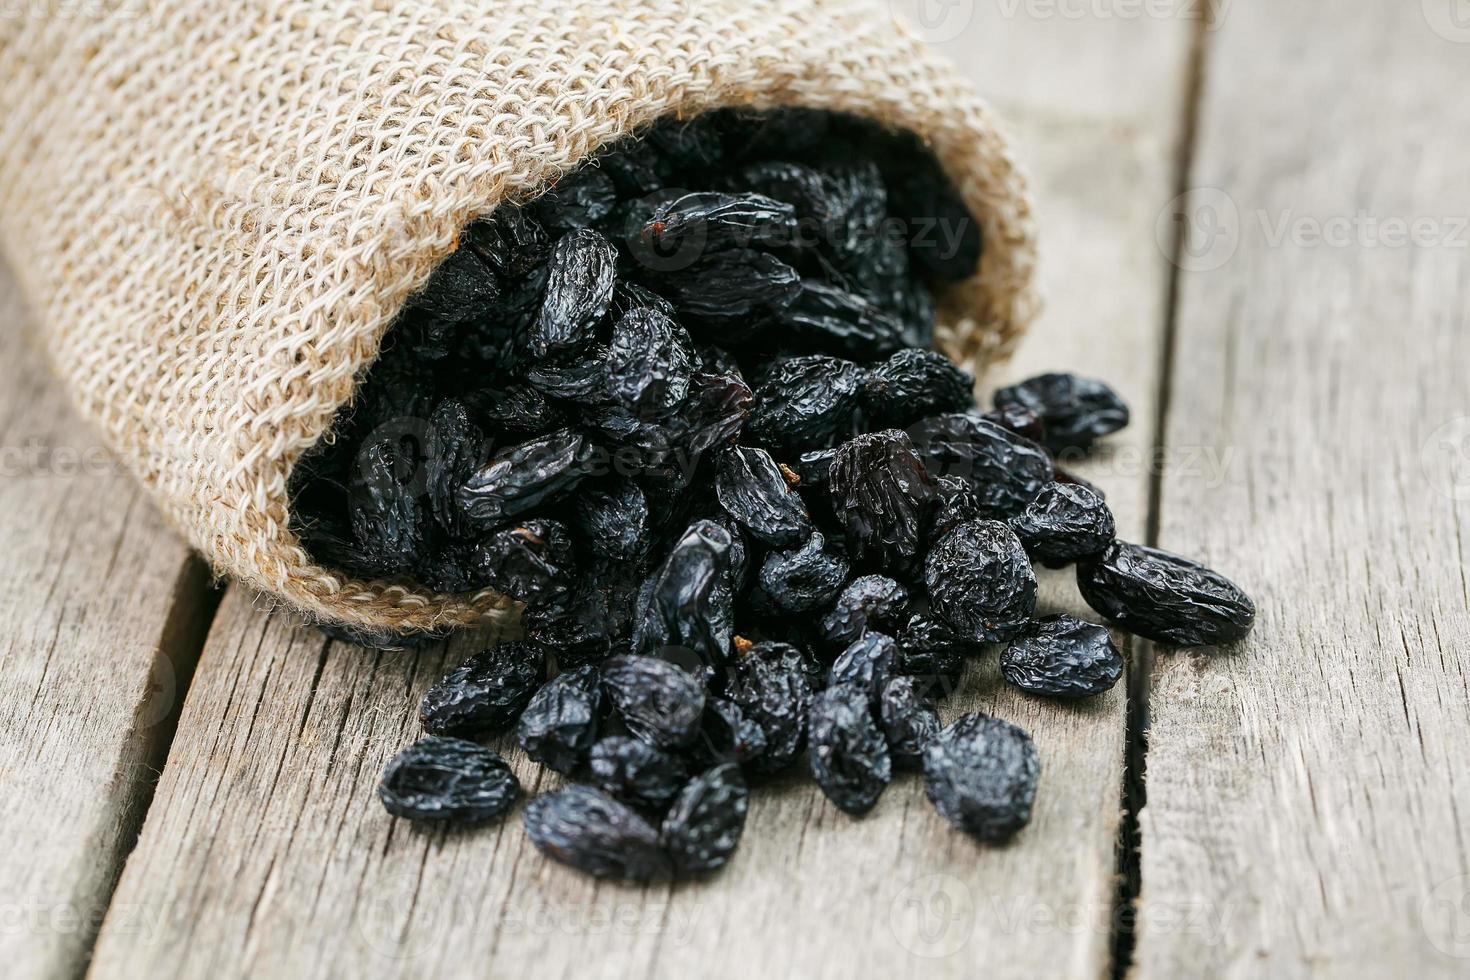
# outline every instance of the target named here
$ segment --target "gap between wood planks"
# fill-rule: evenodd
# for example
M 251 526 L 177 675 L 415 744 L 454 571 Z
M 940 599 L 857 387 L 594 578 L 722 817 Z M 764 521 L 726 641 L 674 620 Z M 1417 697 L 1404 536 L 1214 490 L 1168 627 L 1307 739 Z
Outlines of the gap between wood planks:
M 1133 964 L 1136 941 L 1135 925 L 1136 907 L 1142 884 L 1140 853 L 1142 845 L 1139 816 L 1147 801 L 1146 778 L 1149 729 L 1149 702 L 1154 661 L 1153 643 L 1133 636 L 1128 658 L 1125 762 L 1121 790 L 1122 814 L 1117 849 L 1117 887 L 1111 925 L 1111 980 L 1126 980 Z M 1175 167 L 1174 200 L 1180 200 L 1190 189 L 1208 61 L 1210 33 L 1215 26 L 1213 13 L 1195 20 L 1181 113 L 1181 133 Z M 1158 393 L 1153 435 L 1154 459 L 1159 458 L 1167 444 L 1167 426 L 1173 386 L 1180 296 L 1180 257 L 1185 244 L 1183 223 L 1176 221 L 1170 249 L 1171 260 L 1166 289 L 1165 314 L 1158 370 Z M 1145 544 L 1159 545 L 1164 469 L 1157 466 L 1150 479 Z

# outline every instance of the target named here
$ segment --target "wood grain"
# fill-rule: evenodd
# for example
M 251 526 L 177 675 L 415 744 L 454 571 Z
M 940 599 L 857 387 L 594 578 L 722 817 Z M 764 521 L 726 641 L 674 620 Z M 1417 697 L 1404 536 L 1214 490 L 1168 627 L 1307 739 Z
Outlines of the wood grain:
M 671 888 L 595 883 L 544 860 L 525 840 L 518 817 L 479 833 L 422 832 L 390 819 L 373 797 L 380 766 L 416 733 L 416 700 L 457 653 L 374 654 L 322 640 L 232 590 L 223 605 L 189 697 L 153 809 L 101 937 L 93 969 L 98 976 L 392 975 L 399 976 L 869 976 L 920 969 L 939 976 L 1100 976 L 1107 968 L 1124 735 L 1123 690 L 1078 708 L 1021 698 L 999 686 L 993 661 L 976 666 L 948 713 L 982 706 L 1035 731 L 1046 772 L 1032 827 L 1009 848 L 981 848 L 942 824 L 913 776 L 897 781 L 868 818 L 856 821 L 836 812 L 806 780 L 793 778 L 757 792 L 740 854 L 730 868 L 708 882 Z M 1011 373 L 1072 366 L 1118 379 L 1146 420 L 1118 445 L 1140 452 L 1148 445 L 1167 280 L 1167 264 L 1153 242 L 1157 201 L 1172 184 L 1190 35 L 1188 22 L 1002 19 L 992 12 L 948 47 L 1017 121 L 1036 170 L 1049 243 L 1045 276 L 1055 303 Z M 1114 499 L 1128 534 L 1144 530 L 1149 475 L 1112 457 L 1092 471 Z M 1075 99 L 1124 75 L 1140 80 L 1106 101 Z M 514 765 L 532 793 L 553 785 L 513 751 Z M 1048 582 L 1049 604 L 1076 604 L 1060 579 Z
M 0 634 L 0 960 L 8 977 L 73 977 L 83 970 L 121 865 L 136 835 L 204 634 L 202 622 L 210 613 L 206 573 L 101 449 L 97 436 L 67 409 L 38 353 L 31 349 L 18 289 L 6 270 L 0 269 Z
M 1137 976 L 1465 976 L 1470 969 L 1470 614 L 1470 400 L 1465 383 L 1470 360 L 1470 247 L 1463 151 L 1470 138 L 1463 100 L 1467 46 L 1436 34 L 1425 14 L 1443 5 L 1367 0 L 1351 8 L 1320 1 L 1234 5 L 1211 41 L 1194 185 L 1222 223 L 1201 212 L 1193 231 L 1228 235 L 1211 254 L 1202 236 L 1183 280 L 1167 439 L 1174 465 L 1164 471 L 1160 535 L 1163 546 L 1202 557 L 1246 584 L 1260 602 L 1259 626 L 1238 649 L 1200 653 L 1159 652 L 1152 691 Z M 1186 469 L 1184 454 L 1203 450 L 1234 454 L 1220 482 Z M 1418 244 L 1395 243 L 1393 221 L 1419 222 Z

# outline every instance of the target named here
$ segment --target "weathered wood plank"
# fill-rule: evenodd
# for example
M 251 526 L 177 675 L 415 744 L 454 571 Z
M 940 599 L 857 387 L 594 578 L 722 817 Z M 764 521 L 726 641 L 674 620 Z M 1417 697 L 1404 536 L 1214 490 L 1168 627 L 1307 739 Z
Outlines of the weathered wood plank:
M 1194 185 L 1200 187 L 1193 253 L 1186 256 L 1167 437 L 1172 462 L 1163 479 L 1161 544 L 1203 558 L 1238 577 L 1260 600 L 1259 626 L 1238 650 L 1189 654 L 1159 651 L 1152 695 L 1137 965 L 1138 976 L 1465 976 L 1470 967 L 1470 778 L 1470 596 L 1466 588 L 1470 519 L 1470 341 L 1463 149 L 1470 141 L 1463 101 L 1467 45 L 1451 41 L 1450 5 L 1371 0 L 1345 7 L 1319 2 L 1235 4 L 1211 43 Z M 1184 467 L 1190 453 L 1231 454 L 1221 482 Z
M 120 885 L 117 909 L 162 911 L 148 943 L 108 919 L 95 957 L 98 976 L 296 974 L 439 976 L 892 975 L 915 968 L 950 976 L 1099 975 L 1106 971 L 1124 736 L 1122 688 L 1080 710 L 1021 698 L 1001 688 L 992 662 L 976 668 L 950 711 L 983 706 L 1034 730 L 1047 771 L 1033 824 L 1016 844 L 1000 850 L 978 847 L 941 823 L 912 776 L 895 783 L 869 818 L 854 821 L 835 811 L 808 782 L 796 779 L 757 792 L 739 859 L 707 884 L 644 888 L 595 883 L 542 859 L 526 841 L 515 816 L 500 828 L 472 834 L 423 833 L 388 818 L 372 795 L 379 768 L 416 730 L 415 701 L 455 654 L 372 654 L 315 639 L 282 615 L 267 615 L 234 591 L 222 606 L 141 841 Z M 1040 178 L 1053 307 L 1011 373 L 1070 366 L 1117 378 L 1145 421 L 1118 444 L 1141 454 L 1149 442 L 1167 272 L 1154 243 L 1157 199 L 1172 184 L 1191 25 L 1186 22 L 1002 20 L 992 12 L 949 45 L 1018 122 Z M 1149 474 L 1120 456 L 1090 472 L 1109 490 L 1130 535 L 1144 531 Z M 1124 75 L 1145 80 L 1110 99 L 1075 99 Z M 546 789 L 534 767 L 510 753 L 530 791 Z M 1047 584 L 1050 603 L 1076 603 L 1059 579 Z
M 124 857 L 134 840 L 204 633 L 200 618 L 208 616 L 207 574 L 104 452 L 96 436 L 66 407 L 29 335 L 17 288 L 6 270 L 0 269 L 0 805 L 0 961 L 9 977 L 74 976 L 82 971 Z

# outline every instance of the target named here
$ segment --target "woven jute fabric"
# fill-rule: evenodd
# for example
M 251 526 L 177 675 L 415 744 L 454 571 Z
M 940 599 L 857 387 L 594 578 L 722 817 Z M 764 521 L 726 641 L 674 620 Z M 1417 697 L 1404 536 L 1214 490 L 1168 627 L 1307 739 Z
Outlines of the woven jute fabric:
M 330 430 L 398 311 L 456 244 L 458 231 L 505 200 L 523 200 L 606 145 L 664 116 L 690 117 L 710 108 L 804 106 L 854 113 L 921 134 L 982 223 L 987 248 L 978 275 L 941 296 L 940 345 L 977 370 L 1005 353 L 1034 313 L 1032 212 L 1023 178 L 996 118 L 953 68 L 901 31 L 883 4 L 843 0 L 92 0 L 19 5 L 19 16 L 0 18 L 0 243 L 39 317 L 45 348 L 83 412 L 100 424 L 113 450 L 216 569 L 315 616 L 362 627 L 418 631 L 505 615 L 514 605 L 494 592 L 448 598 L 402 583 L 355 581 L 313 563 L 289 528 L 288 477 L 298 458 Z

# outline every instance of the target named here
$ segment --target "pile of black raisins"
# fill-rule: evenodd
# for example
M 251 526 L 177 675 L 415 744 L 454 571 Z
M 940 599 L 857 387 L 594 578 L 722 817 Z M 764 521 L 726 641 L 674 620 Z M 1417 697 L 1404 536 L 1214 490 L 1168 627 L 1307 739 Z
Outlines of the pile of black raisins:
M 662 125 L 605 153 L 527 206 L 505 206 L 473 226 L 394 327 L 350 414 L 298 468 L 293 485 L 294 528 L 317 561 L 359 576 L 405 579 L 453 594 L 493 588 L 524 603 L 524 637 L 474 655 L 429 691 L 420 710 L 426 735 L 388 765 L 379 792 L 388 811 L 410 819 L 481 821 L 504 815 L 521 791 L 505 760 L 472 740 L 512 732 L 530 758 L 578 783 L 530 801 L 523 814 L 527 834 L 546 855 L 594 874 L 642 879 L 703 874 L 726 864 L 743 834 L 750 779 L 805 765 L 835 805 L 853 814 L 870 810 L 898 769 L 919 769 L 938 812 L 979 840 L 1002 841 L 1028 822 L 1040 767 L 1030 736 L 1010 723 L 974 712 L 942 727 L 934 703 L 955 689 L 967 661 L 1002 643 L 1001 674 L 1020 689 L 1060 699 L 1097 695 L 1117 683 L 1125 664 L 1107 629 L 1065 616 L 1037 617 L 1034 563 L 1075 567 L 1083 597 L 1106 618 L 1138 634 L 1172 644 L 1225 644 L 1245 634 L 1255 617 L 1250 600 L 1225 578 L 1182 558 L 1116 540 L 1113 517 L 1101 494 L 1054 463 L 1128 424 L 1128 408 L 1102 383 L 1050 374 L 998 392 L 992 412 L 975 408 L 973 377 L 932 351 L 933 287 L 973 274 L 982 249 L 980 230 L 921 144 L 852 119 L 795 110 L 757 116 L 727 112 Z

